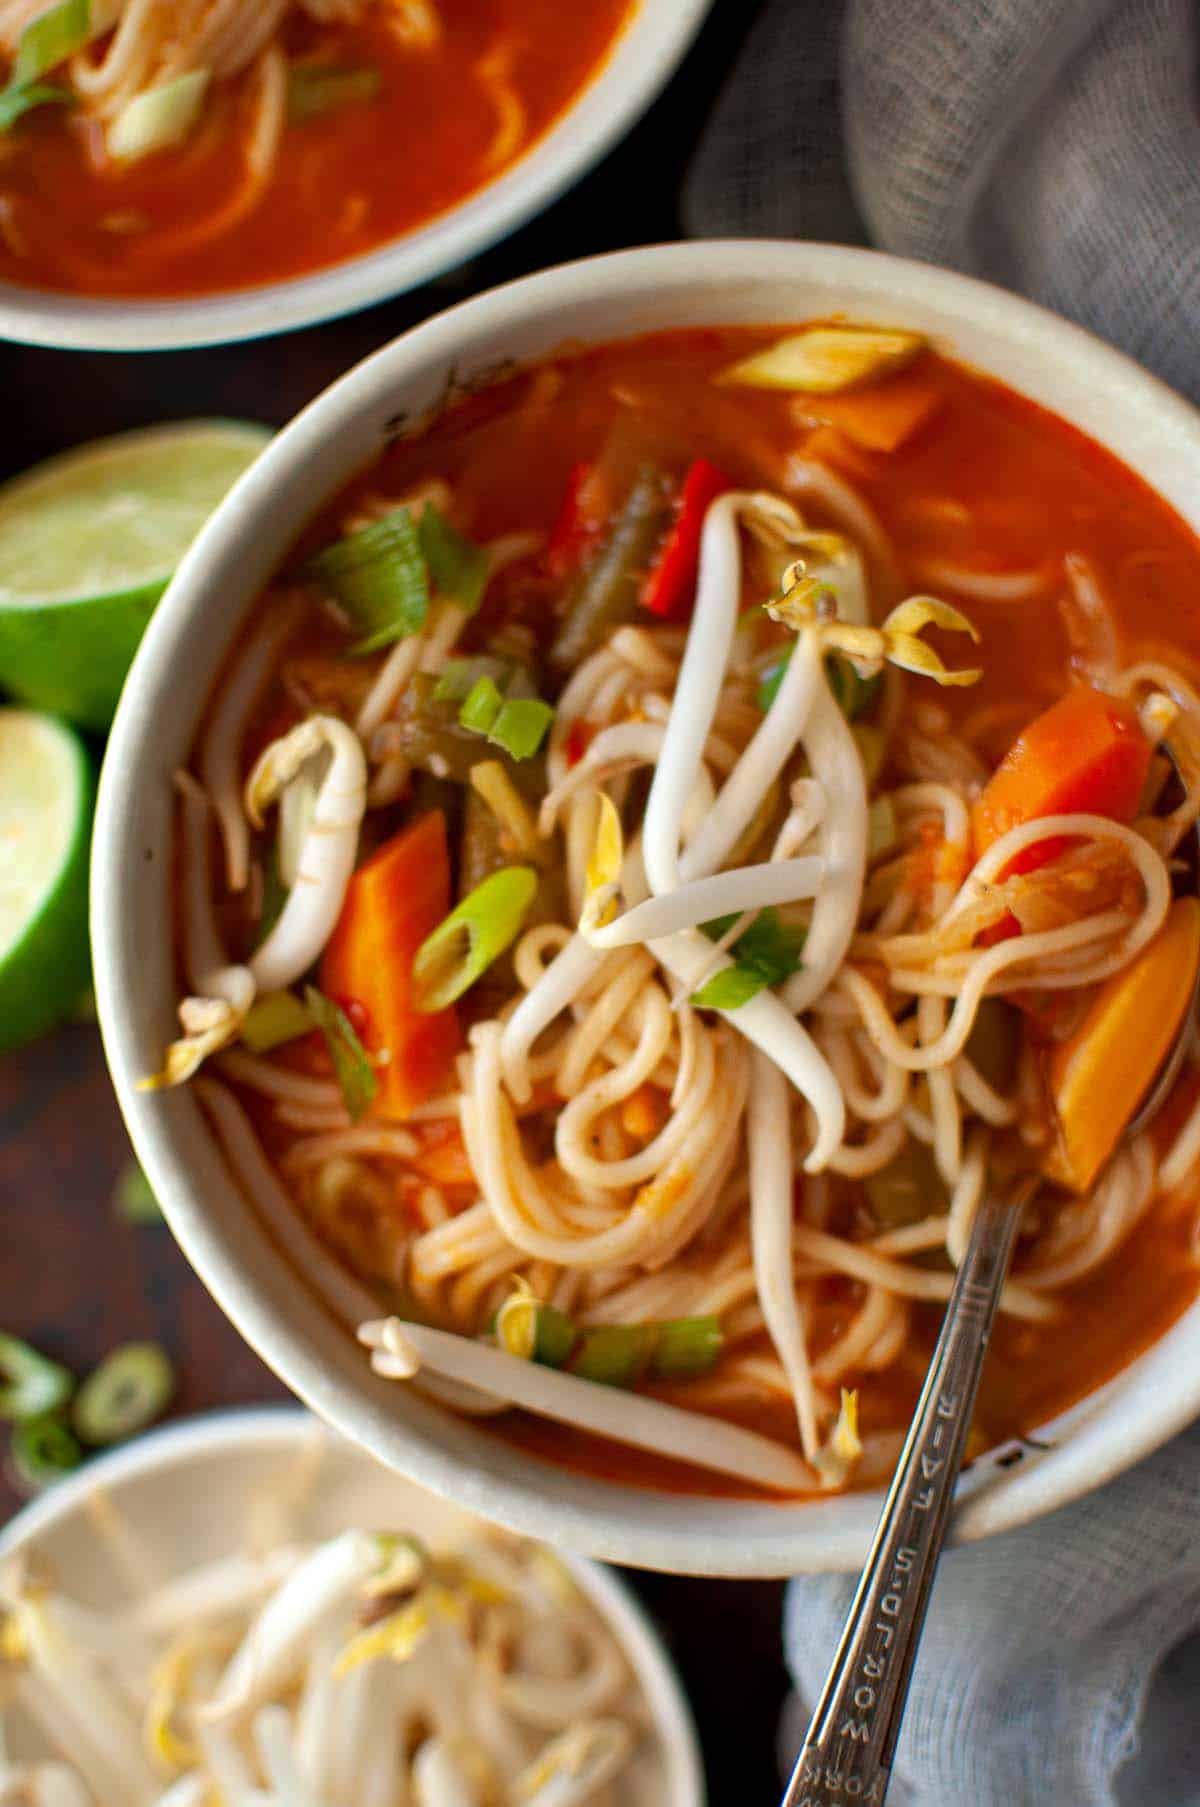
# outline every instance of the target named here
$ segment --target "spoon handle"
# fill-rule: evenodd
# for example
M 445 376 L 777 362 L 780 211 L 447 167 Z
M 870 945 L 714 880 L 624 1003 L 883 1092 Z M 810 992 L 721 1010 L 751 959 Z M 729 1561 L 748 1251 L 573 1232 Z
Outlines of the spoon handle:
M 931 1363 L 833 1663 L 781 1807 L 876 1807 L 885 1797 L 913 1664 L 949 1516 L 978 1385 L 1027 1190 L 1014 1197 L 985 1196 L 978 1208 Z

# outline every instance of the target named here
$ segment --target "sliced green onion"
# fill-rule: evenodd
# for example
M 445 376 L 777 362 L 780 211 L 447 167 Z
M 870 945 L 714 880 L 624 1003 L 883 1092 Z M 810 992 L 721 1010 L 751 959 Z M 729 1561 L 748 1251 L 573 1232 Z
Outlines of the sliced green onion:
M 109 127 L 106 136 L 106 150 L 116 161 L 128 163 L 179 143 L 188 135 L 199 116 L 211 75 L 209 69 L 196 69 L 159 86 L 146 90 L 127 103 Z
M 472 614 L 478 606 L 487 584 L 491 563 L 488 551 L 464 537 L 434 505 L 427 503 L 421 513 L 419 525 L 420 544 L 428 565 L 429 572 L 438 593 Z
M 73 54 L 88 42 L 91 26 L 89 0 L 60 0 L 35 18 L 21 32 L 10 82 L 12 88 L 26 87 Z
M 292 123 L 300 123 L 338 111 L 349 105 L 366 104 L 378 97 L 381 85 L 380 69 L 373 66 L 348 67 L 300 63 L 289 68 L 287 86 L 287 112 Z
M 72 1422 L 77 1435 L 88 1445 L 102 1446 L 122 1441 L 146 1428 L 162 1414 L 171 1398 L 175 1384 L 174 1370 L 168 1356 L 158 1344 L 136 1341 L 117 1348 L 83 1381 L 72 1407 Z
M 118 1176 L 113 1195 L 113 1207 L 118 1217 L 130 1224 L 141 1225 L 162 1221 L 162 1213 L 157 1199 L 143 1170 L 136 1161 L 130 1161 Z
M 290 991 L 277 991 L 258 998 L 243 1022 L 241 1036 L 243 1043 L 252 1053 L 262 1054 L 312 1031 L 318 1025 L 310 1009 Z
M 873 859 L 879 857 L 896 843 L 898 831 L 895 809 L 891 797 L 884 795 L 871 800 L 868 811 L 868 856 Z
M 10 1446 L 12 1461 L 18 1478 L 29 1490 L 38 1491 L 64 1478 L 82 1463 L 83 1452 L 78 1441 L 62 1418 L 53 1413 L 45 1416 L 26 1420 L 15 1427 Z
M 459 722 L 460 726 L 489 738 L 504 705 L 503 696 L 494 679 L 487 674 L 477 679 L 459 710 Z
M 661 1322 L 657 1327 L 658 1337 L 653 1357 L 652 1372 L 657 1378 L 666 1379 L 690 1378 L 710 1372 L 719 1356 L 723 1345 L 723 1335 L 718 1317 L 714 1315 L 699 1315 Z
M 572 1321 L 555 1307 L 542 1303 L 526 1285 L 520 1285 L 497 1312 L 493 1328 L 499 1345 L 509 1353 L 550 1366 L 559 1367 L 565 1363 L 578 1338 L 578 1332 Z
M 7 1384 L 0 1385 L 0 1418 L 16 1421 L 39 1418 L 58 1409 L 69 1399 L 75 1384 L 74 1377 L 67 1368 L 47 1357 L 19 1338 L 0 1332 L 0 1374 Z
M 540 1301 L 522 1281 L 500 1309 L 493 1324 L 498 1344 L 512 1354 L 569 1372 L 598 1384 L 631 1388 L 645 1379 L 670 1380 L 692 1378 L 710 1372 L 722 1351 L 723 1335 L 718 1317 L 710 1315 L 627 1325 L 577 1326 L 565 1313 Z
M 336 599 L 365 637 L 352 650 L 358 654 L 368 654 L 419 631 L 426 623 L 429 600 L 428 572 L 418 533 L 409 508 L 402 508 L 334 543 L 310 561 L 307 571 Z
M 539 698 L 516 698 L 505 702 L 488 735 L 489 741 L 507 751 L 514 760 L 521 761 L 532 757 L 539 749 L 554 719 L 555 709 Z
M 552 706 L 535 697 L 505 698 L 492 675 L 486 674 L 479 676 L 459 709 L 459 725 L 483 736 L 492 744 L 499 746 L 517 762 L 532 757 L 538 750 L 554 718 L 555 711 Z
M 538 873 L 529 866 L 511 866 L 494 873 L 477 886 L 429 935 L 415 954 L 412 968 L 417 1008 L 429 1014 L 444 1009 L 470 988 L 515 939 L 538 890 Z
M 344 1011 L 311 984 L 305 987 L 304 1002 L 313 1021 L 323 1034 L 351 1120 L 357 1121 L 371 1105 L 378 1091 L 378 1079 L 359 1038 Z
M 656 1340 L 656 1326 L 649 1324 L 594 1326 L 581 1331 L 577 1346 L 565 1365 L 577 1376 L 600 1384 L 622 1387 L 632 1387 L 645 1377 L 653 1357 Z
M 0 92 L 0 133 L 9 131 L 27 112 L 46 104 L 71 104 L 74 98 L 70 91 L 57 84 L 41 83 L 32 83 L 22 86 L 11 85 Z
M 776 908 L 769 907 L 762 910 L 729 950 L 736 964 L 713 975 L 690 999 L 698 1007 L 730 1010 L 739 1008 L 766 987 L 779 984 L 801 968 L 805 930 L 780 922 Z M 720 940 L 736 919 L 727 917 L 704 925 L 704 931 L 711 939 Z

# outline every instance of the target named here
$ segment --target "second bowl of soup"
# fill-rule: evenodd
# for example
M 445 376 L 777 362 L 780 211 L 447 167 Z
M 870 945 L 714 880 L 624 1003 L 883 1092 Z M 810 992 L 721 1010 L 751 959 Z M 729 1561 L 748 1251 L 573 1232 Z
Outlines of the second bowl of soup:
M 283 433 L 203 534 L 154 621 L 119 713 L 102 790 L 93 889 L 99 987 L 108 1052 L 135 1139 L 184 1247 L 235 1320 L 303 1397 L 396 1466 L 507 1523 L 642 1564 L 747 1574 L 854 1562 L 905 1429 L 982 1188 L 1038 1176 L 977 1409 L 959 1527 L 980 1535 L 1071 1497 L 1168 1435 L 1197 1405 L 1180 1356 L 1196 1342 L 1198 1099 L 1186 1074 L 1147 1126 L 1129 1129 L 1184 1018 L 1200 958 L 1200 908 L 1178 868 L 1200 804 L 1200 624 L 1179 605 L 1200 579 L 1200 435 L 1189 409 L 1115 354 L 1024 304 L 939 272 L 824 247 L 697 247 L 629 254 L 536 277 L 435 320 L 355 371 Z

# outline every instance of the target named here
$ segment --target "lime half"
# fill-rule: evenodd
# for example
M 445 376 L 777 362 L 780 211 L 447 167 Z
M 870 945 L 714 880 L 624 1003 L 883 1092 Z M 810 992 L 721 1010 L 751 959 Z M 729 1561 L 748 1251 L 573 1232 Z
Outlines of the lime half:
M 149 617 L 188 545 L 238 475 L 248 466 L 270 436 L 266 427 L 210 419 L 156 427 L 102 440 L 45 462 L 0 489 L 0 683 L 27 702 L 100 730 L 109 726 L 126 672 Z
M 94 774 L 83 744 L 72 729 L 39 713 L 11 707 L 0 709 L 0 1050 L 29 1041 L 70 1012 L 89 978 L 87 922 L 88 853 L 95 792 Z

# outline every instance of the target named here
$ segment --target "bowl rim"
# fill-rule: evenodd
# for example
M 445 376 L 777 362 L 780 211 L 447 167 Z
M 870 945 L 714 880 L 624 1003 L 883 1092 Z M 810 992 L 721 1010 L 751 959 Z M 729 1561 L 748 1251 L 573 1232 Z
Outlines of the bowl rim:
M 125 1486 L 160 1471 L 260 1449 L 274 1457 L 306 1446 L 316 1428 L 334 1444 L 334 1459 L 349 1454 L 355 1461 L 370 1462 L 370 1457 L 294 1403 L 217 1409 L 168 1422 L 100 1455 L 21 1507 L 0 1531 L 0 1563 L 79 1513 L 98 1488 Z M 628 1583 L 610 1568 L 567 1551 L 560 1556 L 610 1627 L 637 1676 L 674 1782 L 666 1807 L 705 1807 L 704 1766 L 696 1723 L 680 1677 L 649 1614 Z
M 495 178 L 407 232 L 357 256 L 307 274 L 209 295 L 154 298 L 94 297 L 0 281 L 0 340 L 56 349 L 99 351 L 163 351 L 231 344 L 280 334 L 357 312 L 418 287 L 495 245 L 552 204 L 609 152 L 650 108 L 688 53 L 714 0 L 634 0 L 634 7 L 596 69 L 539 138 Z
M 1025 376 L 1025 391 L 1053 388 L 1063 370 L 1086 400 L 1074 412 L 1119 421 L 1133 444 L 1125 460 L 1176 504 L 1186 488 L 1194 529 L 1200 529 L 1200 413 L 1123 355 L 1031 303 L 974 279 L 872 251 L 836 246 L 738 240 L 649 247 L 566 264 L 490 291 L 423 323 L 351 369 L 283 430 L 231 491 L 189 551 L 146 633 L 118 708 L 101 777 L 92 862 L 92 933 L 99 1020 L 117 1095 L 134 1144 L 182 1247 L 226 1314 L 285 1382 L 334 1427 L 426 1485 L 516 1530 L 617 1561 L 672 1572 L 756 1577 L 857 1567 L 868 1547 L 881 1495 L 867 1492 L 816 1502 L 766 1503 L 671 1495 L 607 1483 L 569 1486 L 580 1478 L 509 1450 L 504 1472 L 488 1467 L 479 1433 L 469 1456 L 448 1430 L 434 1435 L 393 1420 L 369 1397 L 366 1380 L 346 1387 L 321 1366 L 312 1323 L 296 1328 L 304 1305 L 272 1306 L 269 1276 L 231 1255 L 175 1149 L 179 1114 L 136 1088 L 138 1022 L 123 993 L 136 955 L 122 940 L 120 902 L 134 859 L 130 827 L 160 772 L 138 773 L 148 734 L 172 706 L 165 693 L 176 645 L 206 593 L 207 573 L 268 511 L 274 490 L 291 482 L 371 403 L 424 368 L 452 364 L 465 343 L 473 349 L 549 317 L 575 325 L 588 308 L 621 316 L 621 305 L 653 295 L 776 287 L 793 280 L 851 299 L 861 317 L 902 321 L 914 311 L 995 343 Z M 1170 1438 L 1200 1411 L 1200 1302 L 1138 1359 L 1073 1411 L 1068 1442 L 960 1496 L 951 1535 L 963 1542 L 1012 1529 L 1100 1485 Z M 621 336 L 563 330 L 559 338 Z

